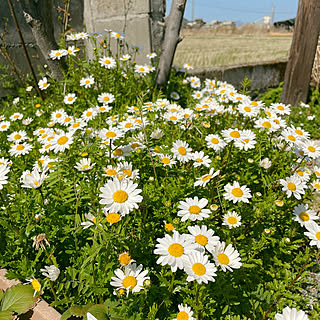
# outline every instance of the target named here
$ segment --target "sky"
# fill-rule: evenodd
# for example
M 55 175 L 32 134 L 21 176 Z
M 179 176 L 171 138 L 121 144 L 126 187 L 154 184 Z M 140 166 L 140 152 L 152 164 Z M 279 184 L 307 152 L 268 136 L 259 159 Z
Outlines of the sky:
M 243 23 L 248 22 L 254 22 L 266 16 L 270 16 L 271 7 L 272 3 L 275 7 L 274 21 L 278 21 L 296 17 L 296 15 L 298 4 L 298 0 L 225 0 L 187 0 L 187 4 L 184 17 L 189 20 L 192 20 L 192 2 L 194 1 L 194 18 L 203 18 L 204 21 L 209 22 L 213 20 L 230 20 Z M 168 14 L 171 7 L 171 0 L 166 0 L 167 2 L 166 8 Z

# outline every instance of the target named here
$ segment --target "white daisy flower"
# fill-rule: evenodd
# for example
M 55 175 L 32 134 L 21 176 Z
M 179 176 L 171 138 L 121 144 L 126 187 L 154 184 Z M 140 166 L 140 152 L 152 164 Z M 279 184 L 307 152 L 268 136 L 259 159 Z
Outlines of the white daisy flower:
M 103 172 L 104 170 L 105 174 L 102 175 L 104 176 L 111 177 L 113 178 L 117 176 L 118 172 L 118 168 L 111 165 L 108 165 L 107 168 L 103 168 Z
M 97 112 L 96 108 L 91 108 L 93 107 L 89 108 L 82 113 L 81 117 L 84 121 L 88 122 L 88 121 L 93 119 L 97 116 L 98 112 Z
M 38 85 L 41 91 L 42 90 L 46 90 L 50 85 L 48 82 L 47 78 L 45 76 L 43 79 L 39 80 Z
M 51 145 L 49 148 L 51 151 L 52 149 L 54 153 L 64 152 L 65 150 L 70 148 L 70 147 L 73 142 L 73 136 L 71 132 L 68 132 L 66 133 L 62 131 L 62 133 L 55 135 L 55 137 L 50 141 Z
M 204 139 L 208 142 L 207 143 L 208 148 L 213 148 L 215 152 L 220 153 L 224 148 L 227 145 L 225 141 L 217 135 L 215 134 L 210 134 Z
M 182 216 L 181 221 L 185 221 L 189 219 L 192 221 L 201 220 L 203 220 L 203 218 L 208 218 L 211 213 L 212 212 L 208 209 L 204 209 L 207 205 L 208 204 L 208 200 L 204 198 L 203 198 L 199 200 L 197 196 L 193 198 L 188 198 L 187 197 L 185 201 L 179 201 L 179 205 L 178 208 L 180 209 L 177 214 L 180 218 Z
M 312 159 L 316 159 L 320 157 L 320 146 L 316 144 L 316 142 L 309 140 L 300 143 L 299 146 L 303 151 L 305 155 L 311 158 Z
M 294 169 L 295 170 L 294 175 L 297 175 L 300 179 L 301 180 L 305 182 L 308 182 L 310 178 L 311 172 L 308 168 L 304 167 L 300 167 L 302 168 Z
M 319 218 L 316 213 L 311 208 L 310 210 L 308 204 L 300 204 L 294 207 L 293 215 L 294 213 L 293 220 L 296 221 L 303 227 L 307 224 L 315 220 L 319 219 Z
M 205 187 L 207 183 L 209 183 L 212 179 L 220 174 L 220 170 L 214 172 L 214 168 L 210 168 L 210 172 L 198 178 L 196 178 L 197 180 L 194 184 L 194 186 L 198 186 Z
M 153 139 L 161 139 L 164 135 L 163 131 L 159 128 L 157 128 L 151 133 L 150 137 Z
M 271 160 L 270 162 L 269 158 L 265 158 L 261 160 L 260 159 L 259 164 L 260 166 L 265 169 L 269 169 L 271 166 Z
M 28 117 L 30 118 L 27 118 L 23 120 L 22 121 L 23 126 L 24 125 L 28 125 L 35 119 Z
M 313 171 L 313 173 L 317 176 L 315 177 L 320 178 L 320 167 L 318 166 L 314 166 Z
M 10 141 L 17 143 L 19 143 L 21 141 L 28 139 L 28 137 L 26 131 L 22 130 L 18 130 L 20 131 L 15 131 L 13 132 L 9 135 L 8 136 L 7 140 Z
M 144 281 L 151 278 L 145 275 L 149 274 L 147 269 L 143 271 L 143 266 L 141 263 L 138 267 L 135 262 L 130 264 L 126 265 L 124 271 L 118 268 L 114 272 L 116 276 L 111 278 L 110 285 L 114 287 L 118 290 L 122 289 L 127 291 L 127 296 L 131 290 L 132 294 L 133 293 L 143 290 Z
M 239 183 L 236 181 L 234 181 L 232 186 L 229 182 L 225 187 L 224 185 L 224 190 L 227 192 L 223 194 L 224 198 L 235 203 L 242 201 L 246 203 L 250 203 L 248 199 L 252 197 L 250 189 L 246 187 L 246 185 L 240 187 Z
M 106 68 L 109 69 L 113 69 L 116 65 L 116 60 L 111 57 L 107 57 L 103 56 L 105 57 L 99 59 L 99 62 L 101 66 Z
M 172 159 L 173 158 L 169 155 L 165 155 L 161 154 L 159 155 L 160 157 L 160 161 L 163 165 L 164 166 L 169 166 L 171 169 L 172 165 L 176 164 L 176 161 Z
M 125 54 L 127 55 L 122 55 L 124 56 L 120 57 L 120 61 L 127 61 L 131 59 L 131 56 L 129 54 Z
M 316 192 L 320 192 L 320 180 L 318 179 L 314 181 L 311 183 L 311 184 L 314 189 Z
M 194 161 L 193 166 L 196 167 L 202 166 L 209 167 L 212 161 L 209 158 L 209 156 L 206 156 L 203 151 L 198 152 L 197 150 L 196 152 L 194 152 L 192 156 Z
M 80 86 L 84 86 L 86 88 L 90 88 L 94 83 L 94 78 L 91 74 L 90 76 L 82 78 L 80 81 Z
M 296 308 L 291 308 L 287 306 L 283 309 L 281 314 L 277 313 L 275 316 L 275 319 L 278 320 L 309 320 L 308 316 L 306 315 L 304 311 L 301 310 L 299 311 L 298 312 Z
M 18 144 L 14 144 L 9 150 L 9 155 L 17 157 L 19 155 L 23 155 L 27 154 L 32 150 L 33 146 L 25 142 L 25 143 Z
M 193 317 L 193 312 L 189 306 L 181 304 L 179 304 L 178 307 L 179 311 L 177 315 L 173 320 L 195 320 L 197 319 Z
M 74 103 L 77 98 L 75 94 L 76 93 L 71 93 L 67 94 L 64 98 L 64 103 L 66 104 L 70 104 L 70 105 Z
M 320 249 L 320 226 L 316 223 L 312 221 L 308 224 L 305 225 L 305 226 L 308 231 L 309 232 L 304 232 L 304 236 L 305 235 L 311 240 L 310 242 L 310 246 L 316 245 L 315 246 Z
M 22 177 L 21 175 L 20 182 L 22 183 L 22 187 L 27 188 L 31 188 L 36 189 L 42 186 L 43 181 L 46 179 L 47 175 L 46 176 L 46 171 L 41 172 L 38 168 L 34 168 L 31 173 L 29 170 L 23 172 Z
M 115 39 L 121 40 L 125 39 L 125 34 L 121 32 L 117 32 L 113 31 L 111 33 L 111 37 Z
M 222 135 L 227 143 L 234 141 L 236 141 L 243 138 L 241 130 L 239 130 L 235 128 L 229 128 L 231 129 L 223 130 L 222 131 Z
M 89 158 L 83 158 L 78 162 L 77 162 L 75 166 L 73 167 L 79 171 L 83 172 L 92 169 L 95 164 L 96 163 L 92 163 L 91 165 L 91 159 Z
M 10 126 L 11 123 L 8 121 L 4 121 L 0 122 L 0 132 L 3 132 L 8 130 Z
M 94 215 L 90 213 L 86 213 L 85 215 L 85 219 L 86 217 L 87 221 L 81 222 L 81 224 L 83 227 L 83 229 L 86 229 L 97 224 L 97 219 Z M 103 226 L 100 223 L 98 224 L 101 226 Z
M 110 93 L 102 93 L 98 95 L 98 102 L 99 102 L 103 104 L 108 104 L 112 103 L 115 99 L 114 95 Z
M 102 199 L 98 202 L 101 204 L 104 204 L 109 212 L 119 212 L 123 215 L 129 214 L 133 209 L 138 209 L 138 203 L 142 202 L 143 198 L 140 194 L 142 191 L 141 189 L 137 189 L 138 185 L 134 183 L 130 180 L 122 180 L 114 179 L 113 181 L 109 180 L 104 186 L 100 188 L 101 194 L 99 195 Z
M 43 275 L 51 280 L 49 281 L 56 281 L 59 276 L 60 272 L 59 267 L 58 269 L 55 265 L 51 265 L 49 266 L 45 266 L 44 269 L 40 269 L 41 272 L 42 270 L 42 275 Z
M 65 109 L 61 109 L 57 110 L 51 113 L 51 118 L 50 118 L 53 123 L 57 123 L 61 124 L 63 123 L 63 119 L 67 116 L 67 113 L 63 110 Z
M 285 128 L 281 133 L 281 135 L 284 139 L 287 142 L 292 146 L 294 144 L 300 139 L 298 135 L 290 128 Z
M 253 149 L 255 148 L 256 140 L 255 142 L 256 137 L 255 133 L 254 133 L 250 130 L 243 130 L 241 133 L 241 139 L 237 140 L 234 142 L 235 146 L 241 150 L 245 150 L 246 151 L 249 149 Z
M 78 53 L 79 49 L 77 48 L 74 47 L 76 46 L 68 46 L 68 49 L 66 50 L 68 55 L 70 55 L 75 56 L 76 54 L 77 51 Z
M 60 60 L 63 56 L 67 55 L 67 51 L 64 49 L 61 49 L 57 50 L 51 50 L 51 51 L 49 55 L 52 60 Z
M 255 121 L 255 128 L 258 128 L 263 130 L 267 130 L 268 133 L 274 132 L 278 130 L 280 127 L 279 125 L 270 119 L 264 118 L 260 118 Z
M 241 216 L 239 215 L 234 211 L 230 212 L 229 210 L 223 217 L 223 221 L 222 225 L 225 225 L 229 227 L 229 229 L 235 228 L 240 226 L 241 224 Z
M 188 229 L 189 233 L 190 232 L 191 236 L 190 236 L 197 245 L 198 250 L 201 252 L 205 251 L 205 247 L 208 250 L 212 249 L 219 241 L 219 237 L 217 236 L 213 236 L 214 232 L 212 229 L 207 229 L 207 225 L 203 225 L 200 227 L 196 225 L 197 226 L 189 226 Z
M 184 141 L 178 140 L 177 141 L 173 143 L 173 147 L 171 149 L 171 153 L 172 151 L 176 159 L 183 163 L 186 162 L 188 162 L 191 158 L 192 157 L 191 153 L 192 149 L 190 148 L 188 143 Z
M 287 105 L 279 103 L 272 103 L 270 106 L 271 110 L 272 110 L 276 113 L 282 115 L 290 115 L 291 111 L 289 105 Z
M 241 103 L 240 105 L 239 103 L 238 109 L 239 113 L 247 117 L 255 117 L 259 114 L 260 108 L 249 104 L 247 103 Z
M 280 179 L 280 184 L 283 185 L 282 191 L 286 191 L 287 196 L 288 198 L 292 196 L 292 194 L 293 194 L 295 198 L 299 200 L 301 199 L 301 195 L 305 194 L 305 190 L 307 187 L 304 181 L 303 183 L 300 178 L 298 176 L 294 175 L 293 176 L 287 177 L 285 179 Z
M 4 189 L 3 188 L 3 185 L 8 183 L 8 178 L 7 174 L 9 173 L 10 169 L 6 164 L 2 164 L 1 166 L 0 164 L 0 190 Z
M 135 72 L 139 74 L 144 75 L 148 74 L 150 71 L 150 69 L 145 65 L 137 65 L 136 63 L 135 68 Z
M 228 269 L 229 271 L 233 271 L 233 269 L 239 269 L 242 265 L 240 256 L 238 251 L 230 244 L 226 247 L 224 242 L 222 242 L 217 244 L 211 252 L 213 256 L 215 262 L 217 266 L 220 266 L 225 273 Z
M 196 245 L 193 242 L 188 235 L 184 234 L 181 235 L 176 231 L 174 229 L 172 237 L 167 233 L 164 238 L 158 238 L 157 241 L 156 248 L 153 253 L 161 256 L 157 259 L 157 264 L 161 264 L 163 266 L 167 264 L 171 266 L 172 272 L 176 272 L 178 268 L 183 270 L 184 266 L 184 262 L 185 256 L 189 254 L 196 249 Z
M 196 251 L 192 251 L 189 255 L 185 256 L 184 261 L 184 269 L 188 276 L 186 280 L 189 282 L 196 280 L 199 284 L 203 283 L 207 284 L 210 280 L 214 283 L 217 269 L 214 263 L 209 262 L 208 256 Z
M 149 59 L 152 59 L 156 57 L 158 55 L 154 52 L 152 52 L 148 54 L 145 56 Z
M 10 116 L 10 120 L 14 121 L 19 120 L 21 120 L 23 118 L 23 114 L 19 113 L 14 113 L 14 114 Z

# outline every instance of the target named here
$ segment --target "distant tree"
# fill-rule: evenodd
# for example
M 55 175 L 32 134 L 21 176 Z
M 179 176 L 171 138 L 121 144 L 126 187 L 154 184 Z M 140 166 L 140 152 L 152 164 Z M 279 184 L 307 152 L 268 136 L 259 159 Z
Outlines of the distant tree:
M 158 69 L 157 70 L 155 80 L 155 85 L 161 88 L 165 86 L 169 78 L 173 60 L 175 54 L 176 48 L 178 43 L 182 40 L 180 36 L 180 31 L 183 19 L 186 4 L 187 0 L 172 0 L 172 4 L 170 12 L 168 16 L 165 21 L 165 34 L 159 61 Z
M 289 58 L 285 74 L 284 85 L 280 101 L 286 104 L 297 105 L 301 102 L 306 102 L 312 71 L 320 30 L 320 0 L 299 0 L 296 22 Z

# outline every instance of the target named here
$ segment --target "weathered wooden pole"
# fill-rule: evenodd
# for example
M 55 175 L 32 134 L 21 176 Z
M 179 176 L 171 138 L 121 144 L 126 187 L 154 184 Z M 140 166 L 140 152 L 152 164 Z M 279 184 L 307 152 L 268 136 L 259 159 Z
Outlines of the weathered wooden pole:
M 289 59 L 286 69 L 284 81 L 284 85 L 280 101 L 285 104 L 289 104 L 296 106 L 301 102 L 306 102 L 311 76 L 313 64 L 317 46 L 319 33 L 320 33 L 320 0 L 299 0 L 296 22 L 292 42 Z
M 165 24 L 165 35 L 163 43 L 157 71 L 155 79 L 155 85 L 160 88 L 165 86 L 169 78 L 173 60 L 175 53 L 177 45 L 181 41 L 180 32 L 186 4 L 187 0 L 172 0 L 172 4 L 171 9 L 169 15 L 166 19 Z

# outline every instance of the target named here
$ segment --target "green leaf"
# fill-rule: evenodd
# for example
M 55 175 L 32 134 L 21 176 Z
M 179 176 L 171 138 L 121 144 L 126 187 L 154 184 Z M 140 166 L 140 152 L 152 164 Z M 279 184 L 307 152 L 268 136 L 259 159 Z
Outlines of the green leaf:
M 0 302 L 3 296 L 4 292 L 0 289 Z
M 12 312 L 8 311 L 0 311 L 0 320 L 9 320 L 13 319 Z
M 96 304 L 98 305 L 94 305 L 87 310 L 87 312 L 89 312 L 95 317 L 99 320 L 107 320 L 109 319 L 108 314 L 108 308 L 106 305 L 100 304 Z
M 63 313 L 60 319 L 61 320 L 66 320 L 70 318 L 71 316 L 72 318 L 72 314 L 69 308 L 68 310 Z
M 24 313 L 30 308 L 32 307 L 34 302 L 34 298 L 33 295 L 34 291 L 31 285 L 25 285 L 19 284 L 17 285 L 12 287 L 6 290 L 6 291 L 3 296 L 1 303 L 0 310 L 3 311 L 8 310 L 13 311 L 19 314 Z

